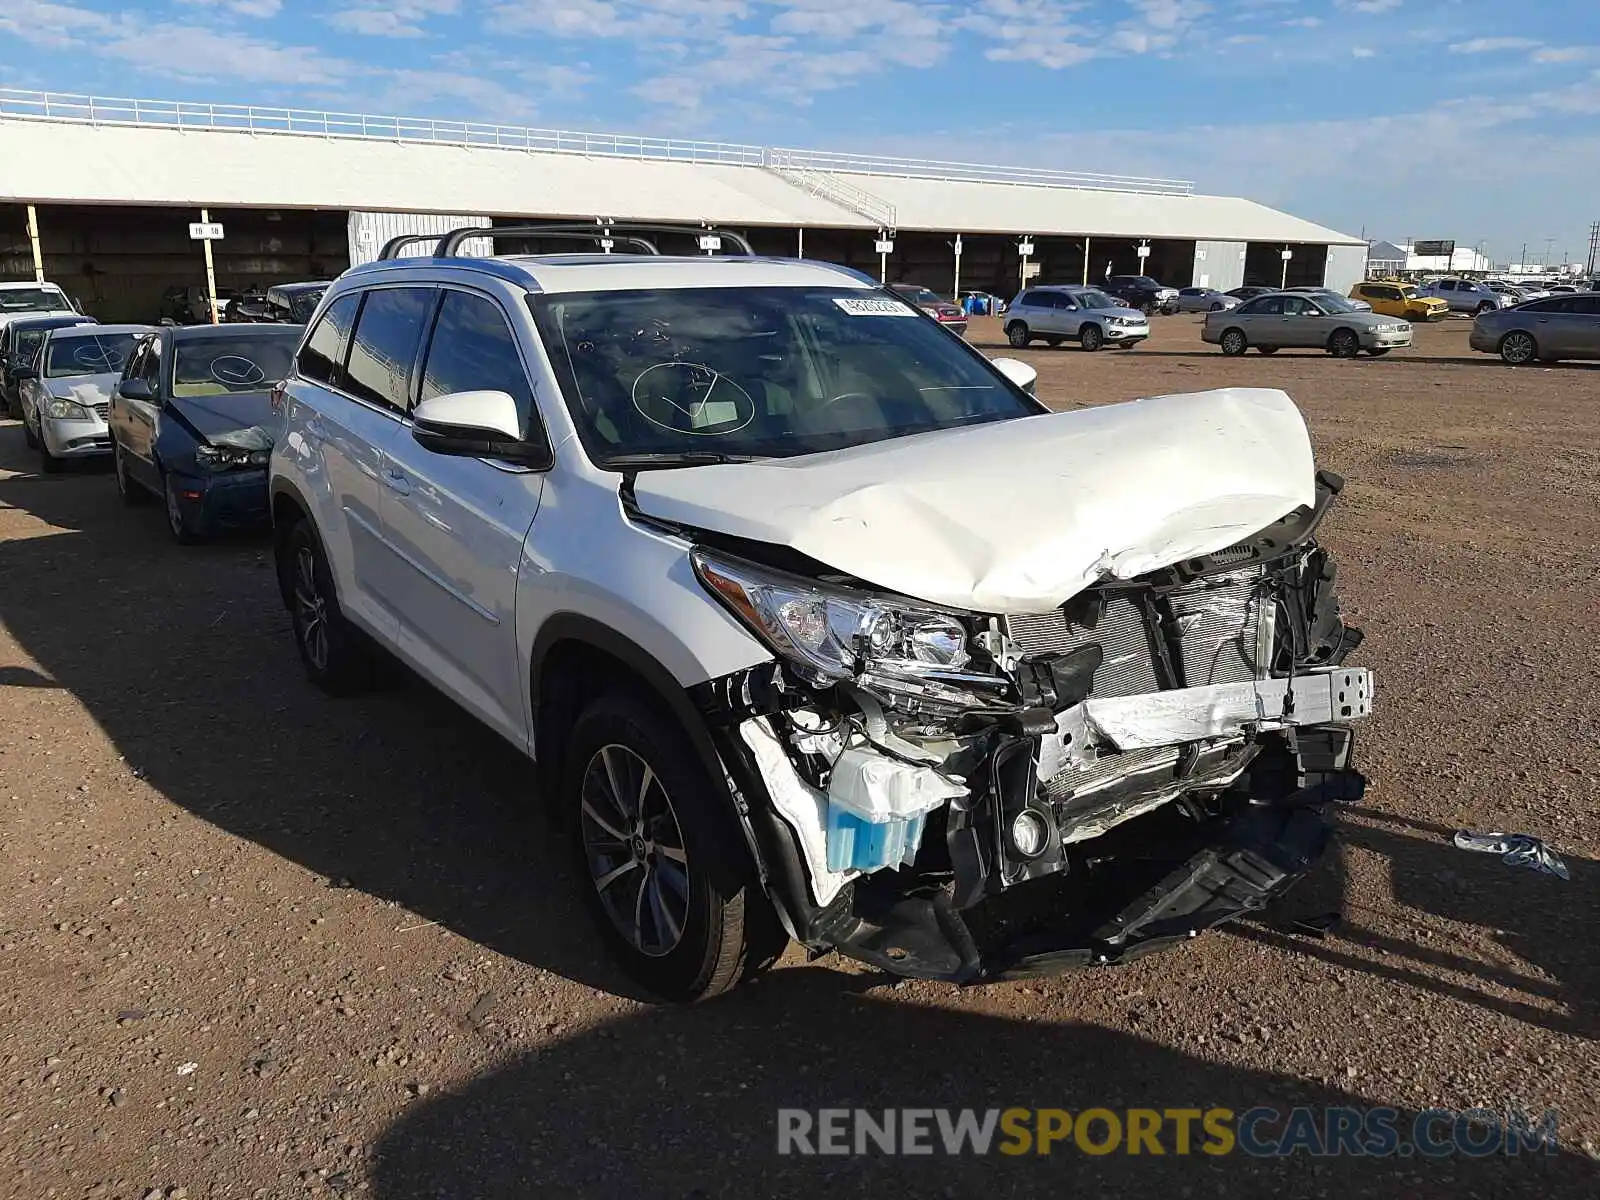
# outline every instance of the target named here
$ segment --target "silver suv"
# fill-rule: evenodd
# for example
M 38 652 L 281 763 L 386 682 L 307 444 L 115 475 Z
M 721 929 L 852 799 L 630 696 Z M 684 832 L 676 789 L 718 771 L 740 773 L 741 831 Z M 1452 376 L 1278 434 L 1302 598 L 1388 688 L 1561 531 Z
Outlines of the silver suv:
M 1141 311 L 1130 307 L 1097 288 L 1077 285 L 1042 285 L 1026 289 L 1013 301 L 1006 314 L 1004 326 L 1010 346 L 1023 348 L 1036 339 L 1057 347 L 1064 341 L 1076 341 L 1086 351 L 1096 351 L 1109 344 L 1130 349 L 1149 337 L 1150 329 L 1148 317 Z
M 1512 296 L 1496 291 L 1484 283 L 1463 279 L 1439 279 L 1418 287 L 1418 295 L 1443 299 L 1449 306 L 1451 311 L 1479 314 L 1495 311 L 1518 302 Z
M 526 753 L 606 942 L 637 981 L 673 1000 L 712 996 L 771 963 L 790 937 L 910 976 L 968 981 L 1134 957 L 1266 903 L 1306 870 L 1324 848 L 1326 804 L 1360 796 L 1347 723 L 1368 711 L 1371 674 L 1340 665 L 1360 636 L 1341 621 L 1317 527 L 1342 480 L 1316 471 L 1304 421 L 1283 392 L 1238 388 L 1053 414 L 1032 397 L 1027 365 L 985 358 L 912 305 L 857 273 L 813 262 L 737 256 L 659 257 L 645 231 L 608 231 L 646 253 L 457 258 L 470 236 L 557 236 L 549 226 L 456 231 L 425 258 L 402 259 L 400 243 L 329 287 L 277 399 L 284 421 L 269 466 L 279 583 L 307 674 L 330 692 L 358 689 L 376 651 L 395 655 Z

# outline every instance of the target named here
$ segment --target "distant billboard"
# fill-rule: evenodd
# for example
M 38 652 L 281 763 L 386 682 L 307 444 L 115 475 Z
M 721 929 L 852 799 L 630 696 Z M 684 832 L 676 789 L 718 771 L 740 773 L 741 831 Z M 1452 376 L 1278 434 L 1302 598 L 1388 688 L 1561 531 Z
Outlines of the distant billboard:
M 1412 253 L 1419 257 L 1448 257 L 1454 254 L 1456 244 L 1454 240 L 1431 240 L 1429 241 L 1418 241 L 1413 244 Z

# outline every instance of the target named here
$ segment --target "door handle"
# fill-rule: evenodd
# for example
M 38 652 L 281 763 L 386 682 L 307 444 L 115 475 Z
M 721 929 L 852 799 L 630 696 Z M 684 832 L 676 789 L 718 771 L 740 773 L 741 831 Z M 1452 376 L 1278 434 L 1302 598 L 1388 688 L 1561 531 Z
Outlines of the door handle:
M 383 470 L 384 483 L 398 495 L 405 496 L 410 495 L 410 485 L 408 479 L 400 472 L 391 467 L 386 466 Z

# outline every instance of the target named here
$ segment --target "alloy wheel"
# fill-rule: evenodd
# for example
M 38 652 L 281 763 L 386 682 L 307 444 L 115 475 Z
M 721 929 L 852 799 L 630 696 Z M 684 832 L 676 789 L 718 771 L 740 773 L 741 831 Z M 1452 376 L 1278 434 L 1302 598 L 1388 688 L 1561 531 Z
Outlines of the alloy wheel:
M 315 555 L 310 547 L 301 545 L 296 552 L 294 562 L 293 589 L 293 615 L 296 634 L 307 660 L 315 670 L 322 671 L 327 668 L 329 655 L 327 617 L 327 604 L 318 583 Z
M 630 944 L 647 957 L 658 958 L 669 954 L 680 942 L 689 915 L 690 881 L 685 843 L 666 787 L 651 767 L 635 750 L 614 742 L 601 747 L 587 764 L 581 786 L 581 838 L 586 862 L 606 915 Z
M 1221 347 L 1225 354 L 1232 355 L 1238 355 L 1243 354 L 1246 348 L 1246 337 L 1240 330 L 1229 330 L 1222 336 Z
M 1500 350 L 1503 361 L 1513 365 L 1522 365 L 1532 360 L 1536 355 L 1536 346 L 1532 337 L 1521 331 L 1513 331 L 1503 339 Z

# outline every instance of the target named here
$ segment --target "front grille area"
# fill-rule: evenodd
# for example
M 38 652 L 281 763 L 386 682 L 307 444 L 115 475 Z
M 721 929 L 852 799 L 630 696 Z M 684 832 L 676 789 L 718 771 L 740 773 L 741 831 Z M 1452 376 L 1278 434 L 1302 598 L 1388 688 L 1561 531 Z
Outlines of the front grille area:
M 1260 566 L 1199 580 L 1168 595 L 1169 630 L 1177 634 L 1175 656 L 1181 664 L 1184 686 L 1195 687 L 1257 679 L 1266 676 L 1273 636 L 1273 606 L 1264 596 L 1265 571 Z M 1095 677 L 1093 696 L 1110 697 L 1143 695 L 1161 690 L 1149 629 L 1138 604 L 1125 596 L 1110 596 L 1094 620 L 1094 605 L 1076 602 L 1049 613 L 1008 617 L 1008 637 L 1025 654 L 1069 651 L 1088 643 L 1100 643 L 1105 659 Z M 1148 774 L 1153 787 L 1173 779 L 1179 755 L 1175 748 L 1163 747 L 1103 755 L 1085 770 L 1065 769 L 1046 784 L 1046 794 L 1057 802 L 1089 793 L 1115 779 Z
M 1072 606 L 1073 619 L 1065 608 L 1042 614 L 1015 615 L 1009 618 L 1009 638 L 1027 654 L 1068 651 L 1095 641 L 1102 646 L 1104 658 L 1095 678 L 1094 694 L 1102 696 L 1128 696 L 1146 694 L 1159 690 L 1150 641 L 1141 612 L 1131 599 L 1115 596 L 1107 601 L 1097 622 L 1088 625 L 1082 606 Z

